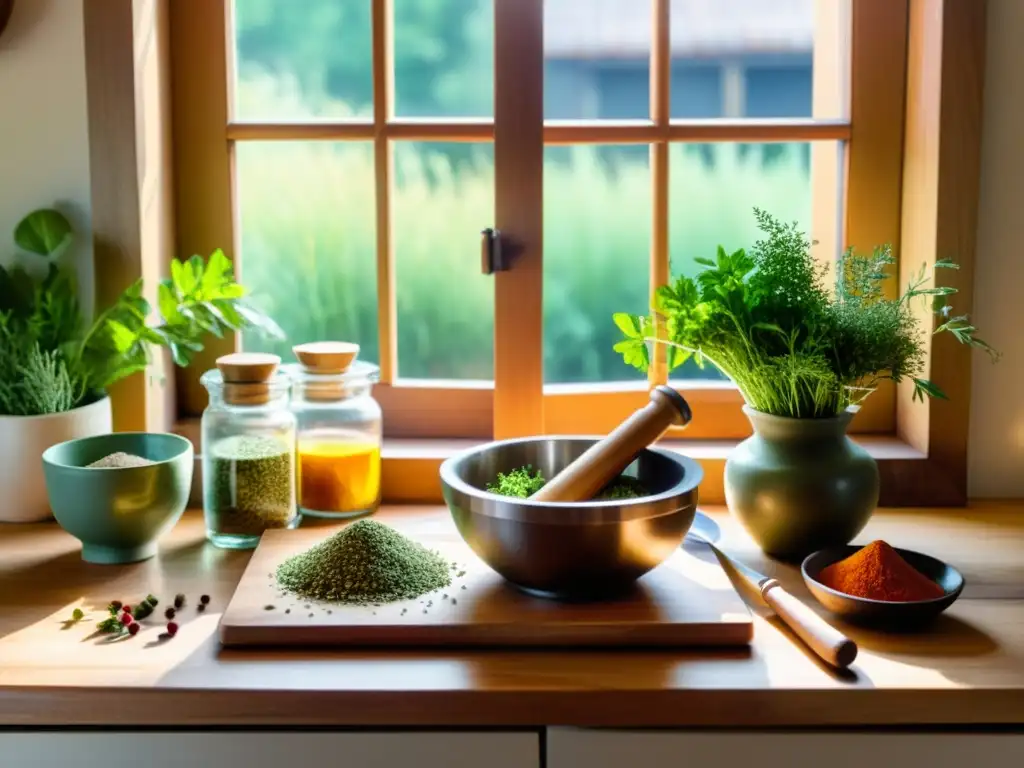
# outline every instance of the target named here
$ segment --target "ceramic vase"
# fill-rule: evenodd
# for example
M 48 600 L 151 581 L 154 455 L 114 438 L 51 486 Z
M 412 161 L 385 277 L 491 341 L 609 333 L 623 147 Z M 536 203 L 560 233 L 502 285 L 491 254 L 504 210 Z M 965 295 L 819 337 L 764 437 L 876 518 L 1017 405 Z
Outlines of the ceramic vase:
M 69 440 L 112 432 L 112 412 L 109 397 L 104 398 L 66 412 L 34 416 L 0 416 L 0 487 L 3 491 L 3 502 L 0 506 L 0 522 L 34 522 L 49 519 L 52 515 L 46 489 L 41 458 L 43 452 L 51 446 Z
M 793 560 L 820 549 L 847 544 L 862 530 L 877 505 L 879 492 L 879 472 L 875 460 L 845 434 L 854 412 L 850 411 L 833 418 L 802 419 L 773 416 L 744 406 L 755 433 L 735 448 L 727 460 L 725 470 L 725 495 L 730 510 L 767 554 L 780 559 Z

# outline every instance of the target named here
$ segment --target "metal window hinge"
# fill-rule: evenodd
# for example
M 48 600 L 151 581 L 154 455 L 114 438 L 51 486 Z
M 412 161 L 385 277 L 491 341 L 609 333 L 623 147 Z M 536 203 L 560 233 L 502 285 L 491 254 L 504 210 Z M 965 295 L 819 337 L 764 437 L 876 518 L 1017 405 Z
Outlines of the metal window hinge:
M 481 233 L 481 266 L 483 274 L 488 275 L 498 271 L 504 271 L 508 269 L 502 249 L 502 237 L 500 231 L 490 228 L 486 228 Z

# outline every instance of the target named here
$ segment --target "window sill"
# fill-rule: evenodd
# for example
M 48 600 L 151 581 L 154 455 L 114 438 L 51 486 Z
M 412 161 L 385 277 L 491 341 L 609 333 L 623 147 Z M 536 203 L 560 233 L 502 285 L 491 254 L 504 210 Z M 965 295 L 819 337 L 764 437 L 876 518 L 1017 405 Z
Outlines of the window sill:
M 384 503 L 437 503 L 442 501 L 438 472 L 442 461 L 462 451 L 487 441 L 479 439 L 435 439 L 385 438 L 382 453 L 382 489 Z M 855 435 L 854 440 L 868 451 L 878 462 L 882 477 L 882 496 L 880 504 L 887 506 L 946 506 L 960 503 L 927 481 L 929 457 L 893 435 Z M 700 462 L 706 474 L 700 488 L 700 502 L 711 504 L 725 504 L 723 477 L 726 458 L 740 440 L 664 440 L 658 446 L 682 453 Z M 193 502 L 201 502 L 201 475 L 198 419 L 179 422 L 174 431 L 189 438 L 196 448 L 196 468 L 193 485 Z

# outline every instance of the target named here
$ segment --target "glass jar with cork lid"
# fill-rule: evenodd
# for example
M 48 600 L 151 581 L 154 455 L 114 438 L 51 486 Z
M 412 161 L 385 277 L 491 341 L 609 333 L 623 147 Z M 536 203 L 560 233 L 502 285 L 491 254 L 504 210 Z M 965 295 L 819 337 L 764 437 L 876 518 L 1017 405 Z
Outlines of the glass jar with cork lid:
M 294 383 L 292 407 L 298 421 L 298 503 L 302 515 L 329 518 L 347 518 L 372 513 L 379 507 L 381 470 L 382 410 L 372 395 L 372 386 L 379 378 L 379 367 L 357 359 L 359 346 L 353 343 L 324 341 L 298 345 L 292 349 L 300 363 L 288 368 Z
M 200 379 L 210 394 L 209 404 L 202 416 L 202 445 L 204 510 L 208 540 L 223 548 L 243 549 L 255 547 L 264 530 L 272 528 L 292 528 L 298 523 L 295 489 L 295 461 L 296 419 L 289 407 L 290 379 L 278 370 L 281 360 L 275 355 L 254 353 L 236 353 L 217 358 L 217 369 L 208 371 Z

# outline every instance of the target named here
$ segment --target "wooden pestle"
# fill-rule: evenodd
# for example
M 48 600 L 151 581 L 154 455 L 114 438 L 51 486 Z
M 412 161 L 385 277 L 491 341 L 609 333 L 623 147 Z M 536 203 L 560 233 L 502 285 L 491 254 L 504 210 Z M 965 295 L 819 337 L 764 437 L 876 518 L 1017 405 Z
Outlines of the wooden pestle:
M 693 417 L 685 399 L 676 390 L 660 384 L 650 392 L 650 402 L 630 416 L 604 438 L 589 448 L 531 496 L 530 500 L 558 502 L 588 501 L 627 467 L 639 453 L 660 437 L 673 424 L 687 426 Z

